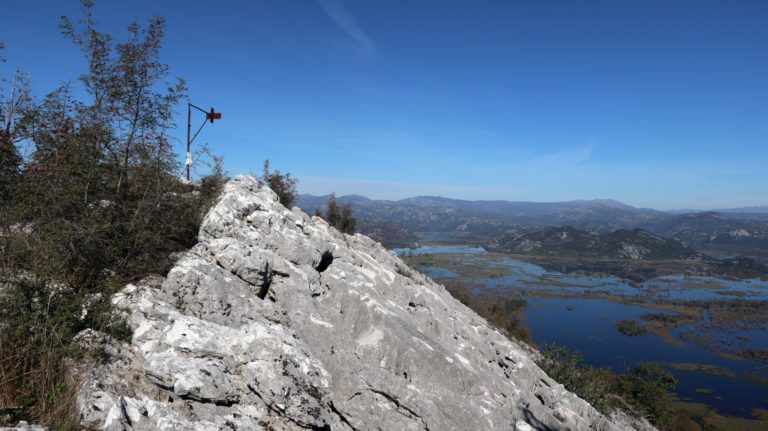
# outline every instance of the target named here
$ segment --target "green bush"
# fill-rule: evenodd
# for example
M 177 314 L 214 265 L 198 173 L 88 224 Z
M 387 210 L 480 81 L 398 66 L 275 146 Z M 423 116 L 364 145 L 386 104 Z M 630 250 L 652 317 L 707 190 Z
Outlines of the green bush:
M 619 376 L 618 383 L 618 391 L 633 407 L 639 411 L 654 424 L 663 425 L 670 419 L 670 399 L 668 391 L 677 385 L 677 380 L 667 371 L 657 364 L 642 364 Z
M 346 204 L 342 209 L 341 215 L 338 224 L 338 228 L 341 232 L 349 234 L 354 234 L 356 229 L 356 220 L 352 214 L 351 204 Z
M 668 391 L 676 386 L 677 381 L 670 373 L 657 364 L 641 364 L 624 373 L 617 373 L 607 368 L 594 368 L 583 363 L 579 354 L 557 344 L 550 344 L 541 349 L 541 356 L 538 362 L 542 369 L 551 377 L 604 413 L 609 413 L 616 408 L 620 408 L 638 416 L 642 416 L 661 429 L 668 429 L 672 422 L 678 423 L 680 418 L 673 415 L 670 409 L 671 397 Z
M 271 173 L 269 160 L 265 160 L 263 164 L 263 172 L 260 180 L 278 195 L 280 203 L 287 208 L 292 208 L 297 195 L 296 187 L 298 180 L 292 177 L 292 176 L 289 172 L 284 174 L 277 170 Z
M 571 351 L 561 345 L 551 344 L 544 347 L 541 351 L 542 356 L 538 365 L 552 378 L 603 412 L 607 412 L 616 405 L 612 397 L 611 389 L 615 383 L 615 375 L 608 369 L 591 367 L 582 363 L 581 356 L 576 352 Z

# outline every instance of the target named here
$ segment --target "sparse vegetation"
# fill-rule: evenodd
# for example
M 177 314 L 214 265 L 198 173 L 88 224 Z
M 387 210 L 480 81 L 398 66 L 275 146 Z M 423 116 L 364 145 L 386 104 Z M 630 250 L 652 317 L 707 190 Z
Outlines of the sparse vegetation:
M 263 172 L 261 178 L 262 182 L 278 195 L 280 203 L 287 208 L 292 208 L 295 202 L 297 194 L 296 187 L 298 183 L 298 179 L 291 177 L 293 176 L 289 173 L 282 174 L 279 170 L 270 171 L 270 163 L 268 159 L 263 162 Z
M 327 203 L 327 207 L 324 217 L 321 208 L 316 208 L 314 215 L 320 217 L 324 218 L 327 223 L 342 232 L 350 235 L 355 233 L 357 222 L 352 213 L 351 204 L 346 204 L 340 211 L 335 194 L 331 194 Z
M 681 420 L 673 415 L 669 407 L 671 397 L 668 391 L 676 386 L 677 381 L 669 372 L 655 364 L 641 364 L 622 374 L 618 374 L 607 368 L 595 368 L 582 363 L 579 354 L 558 345 L 548 345 L 541 350 L 542 356 L 539 362 L 540 366 L 553 378 L 600 410 L 607 413 L 616 408 L 622 408 L 630 412 L 644 417 L 662 429 L 671 429 L 672 422 Z
M 736 373 L 729 369 L 709 364 L 683 363 L 670 363 L 666 365 L 673 369 L 690 372 L 696 372 L 725 377 L 736 377 Z
M 424 272 L 426 268 L 434 266 L 437 262 L 436 257 L 434 254 L 425 253 L 415 254 L 409 251 L 406 252 L 406 253 L 400 256 L 403 260 L 409 264 L 410 266 L 419 271 Z
M 538 362 L 544 371 L 552 378 L 563 385 L 569 390 L 575 393 L 601 411 L 606 412 L 617 403 L 611 396 L 611 389 L 615 382 L 615 374 L 606 368 L 598 369 L 582 364 L 580 355 L 559 345 L 552 344 L 542 347 L 541 352 L 542 356 Z
M 530 343 L 531 342 L 530 333 L 523 317 L 523 311 L 527 303 L 525 299 L 513 296 L 507 297 L 485 293 L 477 294 L 473 292 L 476 286 L 471 283 L 442 280 L 446 288 L 453 296 L 510 337 Z
M 629 336 L 636 336 L 644 334 L 648 331 L 646 327 L 642 324 L 633 319 L 623 319 L 625 320 L 620 320 L 615 323 L 617 330 L 623 334 Z
M 766 363 L 768 363 L 768 349 L 745 349 L 734 352 L 735 356 L 742 358 L 759 361 Z
M 766 429 L 766 418 L 762 417 L 759 412 L 752 411 L 754 419 L 729 416 L 722 415 L 708 405 L 687 401 L 675 400 L 671 406 L 675 411 L 670 420 L 670 425 L 663 428 L 663 430 L 686 431 L 690 430 L 694 431 L 705 430 L 740 431 L 762 431 Z
M 337 201 L 335 194 L 331 194 L 327 203 L 327 208 L 325 218 L 329 225 L 334 226 L 334 227 L 339 225 L 341 218 L 341 214 L 339 210 Z
M 354 234 L 356 227 L 356 220 L 352 214 L 351 204 L 346 204 L 342 209 L 341 216 L 339 222 L 338 227 L 340 231 L 349 234 Z

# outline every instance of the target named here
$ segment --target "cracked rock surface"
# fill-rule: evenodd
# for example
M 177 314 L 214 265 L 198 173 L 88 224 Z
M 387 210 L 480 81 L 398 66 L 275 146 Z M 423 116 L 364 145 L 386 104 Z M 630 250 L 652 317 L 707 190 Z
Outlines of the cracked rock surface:
M 83 372 L 83 383 L 77 399 L 83 427 L 112 430 L 372 430 L 523 430 L 546 429 L 579 430 L 622 430 L 637 426 L 619 417 L 607 418 L 551 379 L 532 362 L 532 349 L 507 339 L 429 278 L 407 267 L 398 257 L 367 237 L 342 235 L 321 219 L 281 207 L 275 194 L 250 176 L 240 176 L 228 183 L 222 196 L 203 221 L 198 244 L 182 257 L 165 278 L 150 278 L 126 287 L 111 299 L 134 333 L 129 345 L 92 330 L 78 335 L 80 344 L 100 349 L 102 361 Z

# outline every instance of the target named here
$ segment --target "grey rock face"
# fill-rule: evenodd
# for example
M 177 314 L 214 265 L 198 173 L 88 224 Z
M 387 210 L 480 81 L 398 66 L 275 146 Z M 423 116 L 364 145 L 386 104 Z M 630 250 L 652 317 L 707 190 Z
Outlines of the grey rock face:
M 280 206 L 275 194 L 250 177 L 240 176 L 231 181 L 216 206 L 206 215 L 197 245 L 179 260 L 165 279 L 150 279 L 125 287 L 112 301 L 134 332 L 129 345 L 90 330 L 79 335 L 80 344 L 103 349 L 101 365 L 85 371 L 78 402 L 83 426 L 111 430 L 311 429 L 330 430 L 530 430 L 534 429 L 615 430 L 632 428 L 626 420 L 605 417 L 550 378 L 534 364 L 530 348 L 510 341 L 427 277 L 408 268 L 399 258 L 365 236 L 341 234 L 320 219 Z

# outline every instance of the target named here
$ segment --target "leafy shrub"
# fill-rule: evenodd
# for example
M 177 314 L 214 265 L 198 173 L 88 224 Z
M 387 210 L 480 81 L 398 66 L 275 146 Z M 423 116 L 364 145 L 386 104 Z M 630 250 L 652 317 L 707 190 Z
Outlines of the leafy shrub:
M 338 207 L 337 200 L 335 194 L 331 194 L 327 203 L 327 207 L 325 219 L 328 223 L 330 225 L 335 227 L 339 225 L 341 218 L 341 214 Z
M 278 195 L 280 203 L 287 208 L 292 208 L 297 195 L 296 187 L 298 180 L 292 177 L 290 173 L 283 174 L 278 170 L 270 173 L 270 165 L 269 160 L 265 160 L 263 166 L 263 173 L 260 180 Z
M 672 414 L 669 406 L 671 399 L 669 392 L 677 383 L 676 379 L 667 371 L 657 364 L 641 364 L 624 373 L 617 373 L 607 368 L 595 368 L 582 363 L 580 355 L 556 344 L 550 344 L 541 349 L 541 356 L 538 362 L 542 369 L 551 377 L 604 413 L 608 413 L 615 408 L 621 408 L 647 419 L 655 425 L 663 429 L 668 429 L 671 423 L 685 423 L 680 418 Z
M 223 165 L 223 158 L 218 156 L 211 155 L 213 162 L 212 168 L 210 173 L 202 177 L 199 188 L 201 209 L 202 214 L 206 213 L 210 208 L 214 206 L 216 200 L 221 194 L 225 185 L 230 179 L 228 175 L 224 170 Z
M 340 220 L 338 226 L 338 228 L 341 232 L 349 234 L 354 234 L 356 229 L 356 219 L 352 216 L 351 204 L 346 204 L 342 209 Z
M 584 365 L 579 354 L 557 344 L 548 344 L 541 351 L 542 356 L 538 365 L 552 378 L 563 385 L 569 390 L 575 393 L 598 409 L 604 412 L 608 411 L 611 406 L 611 388 L 615 382 L 615 375 L 608 369 L 600 369 Z
M 677 384 L 677 380 L 667 371 L 657 364 L 642 364 L 631 369 L 628 373 L 620 375 L 618 381 L 618 391 L 633 407 L 639 411 L 654 424 L 662 425 L 669 420 L 670 412 L 668 390 L 674 388 Z

